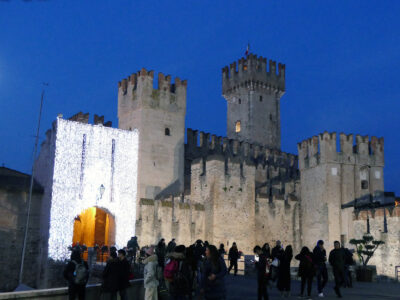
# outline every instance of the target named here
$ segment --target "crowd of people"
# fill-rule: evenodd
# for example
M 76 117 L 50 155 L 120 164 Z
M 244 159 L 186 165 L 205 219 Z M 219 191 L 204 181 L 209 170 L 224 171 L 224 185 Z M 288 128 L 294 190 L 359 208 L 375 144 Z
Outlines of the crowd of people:
M 157 245 L 140 248 L 135 236 L 128 243 L 126 248 L 118 250 L 114 247 L 110 247 L 110 254 L 102 274 L 103 278 L 102 291 L 105 299 L 117 299 L 118 292 L 122 300 L 127 299 L 127 289 L 132 278 L 132 270 L 131 265 L 135 264 L 138 251 L 141 262 L 144 266 L 143 274 L 146 300 L 170 299 L 175 300 L 199 298 L 209 300 L 226 299 L 227 294 L 225 279 L 232 269 L 235 277 L 238 272 L 238 261 L 243 254 L 239 251 L 237 246 L 234 242 L 227 253 L 222 243 L 219 248 L 206 242 L 199 240 L 188 247 L 184 245 L 177 245 L 174 238 L 167 245 L 164 239 L 160 240 Z M 351 287 L 351 277 L 349 273 L 349 265 L 353 264 L 352 253 L 347 249 L 340 247 L 340 243 L 336 241 L 328 259 L 324 246 L 324 242 L 320 239 L 312 252 L 305 246 L 294 258 L 299 261 L 298 276 L 301 280 L 300 298 L 311 299 L 311 293 L 313 280 L 316 276 L 318 297 L 324 297 L 324 289 L 328 280 L 327 261 L 332 267 L 335 283 L 334 291 L 338 297 L 342 297 L 340 289 L 342 285 Z M 279 240 L 271 250 L 268 243 L 254 247 L 254 260 L 251 260 L 257 272 L 258 299 L 268 299 L 268 287 L 276 286 L 282 297 L 289 297 L 291 292 L 291 264 L 293 257 L 293 250 L 291 245 L 284 247 Z M 89 278 L 89 266 L 82 258 L 81 249 L 73 248 L 71 258 L 64 271 L 64 276 L 68 282 L 70 299 L 84 299 L 85 287 Z M 224 256 L 228 254 L 229 267 L 226 266 Z

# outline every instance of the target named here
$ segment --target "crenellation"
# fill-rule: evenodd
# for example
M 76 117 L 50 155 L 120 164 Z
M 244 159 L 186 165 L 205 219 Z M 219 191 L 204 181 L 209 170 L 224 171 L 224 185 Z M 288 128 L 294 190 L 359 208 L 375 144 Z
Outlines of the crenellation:
M 190 160 L 199 157 L 206 157 L 215 154 L 221 154 L 230 158 L 235 157 L 239 158 L 241 162 L 245 161 L 257 165 L 259 164 L 264 165 L 268 164 L 280 166 L 297 170 L 297 156 L 293 154 L 283 152 L 275 149 L 271 149 L 257 144 L 252 144 L 234 139 L 229 139 L 226 137 L 220 137 L 203 132 L 199 132 L 199 142 L 197 136 L 197 131 L 189 128 L 187 131 L 187 143 L 185 146 L 185 156 Z M 297 172 L 292 172 L 293 174 L 297 174 Z
M 250 53 L 246 58 L 243 57 L 237 61 L 238 67 L 236 71 L 236 62 L 230 64 L 229 69 L 227 65 L 222 69 L 223 87 L 223 93 L 224 95 L 235 89 L 236 89 L 243 85 L 249 85 L 262 89 L 268 89 L 272 91 L 278 91 L 282 93 L 285 91 L 285 65 L 279 62 L 277 71 L 277 62 L 269 59 L 269 66 L 267 71 L 267 59 Z
M 383 166 L 384 162 L 384 138 L 371 137 L 358 135 L 355 136 L 355 146 L 354 143 L 354 135 L 350 134 L 340 133 L 339 142 L 340 140 L 340 152 L 337 146 L 337 136 L 335 132 L 331 133 L 325 132 L 311 138 L 298 143 L 299 165 L 300 169 L 312 168 L 322 163 L 333 163 L 366 165 L 375 166 Z

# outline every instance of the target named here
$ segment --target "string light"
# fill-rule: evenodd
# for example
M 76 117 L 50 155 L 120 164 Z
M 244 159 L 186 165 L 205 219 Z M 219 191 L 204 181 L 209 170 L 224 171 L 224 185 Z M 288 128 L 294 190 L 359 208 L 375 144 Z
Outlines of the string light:
M 130 238 L 135 235 L 138 153 L 138 130 L 128 131 L 96 125 L 85 124 L 57 118 L 57 129 L 50 215 L 49 250 L 49 257 L 59 261 L 65 259 L 69 256 L 68 246 L 72 244 L 74 219 L 86 209 L 95 206 L 103 209 L 115 217 L 116 231 L 115 239 L 117 247 L 123 247 Z M 113 182 L 113 188 L 110 187 L 110 182 Z M 112 155 L 114 160 L 112 167 Z M 85 134 L 85 144 L 83 141 Z

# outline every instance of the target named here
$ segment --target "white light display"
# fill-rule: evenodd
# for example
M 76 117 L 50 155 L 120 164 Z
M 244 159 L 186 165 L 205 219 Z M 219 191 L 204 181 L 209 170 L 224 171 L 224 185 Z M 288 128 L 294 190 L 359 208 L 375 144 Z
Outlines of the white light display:
M 138 131 L 128 131 L 96 125 L 85 124 L 57 118 L 57 132 L 55 148 L 54 173 L 52 187 L 49 240 L 48 244 L 50 257 L 56 260 L 62 260 L 68 257 L 69 253 L 68 248 L 72 242 L 73 234 L 74 218 L 88 208 L 96 206 L 103 209 L 115 217 L 115 239 L 117 247 L 123 247 L 135 233 L 136 211 L 138 156 Z

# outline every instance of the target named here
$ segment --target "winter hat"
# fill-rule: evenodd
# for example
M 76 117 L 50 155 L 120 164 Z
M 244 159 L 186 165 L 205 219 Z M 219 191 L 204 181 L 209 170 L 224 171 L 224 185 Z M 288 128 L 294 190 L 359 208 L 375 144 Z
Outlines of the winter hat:
M 152 256 L 154 253 L 154 247 L 152 246 L 148 248 L 145 252 L 148 256 Z
M 180 246 L 175 247 L 175 250 L 174 251 L 178 253 L 184 253 L 186 249 L 187 248 L 183 245 L 178 245 Z

